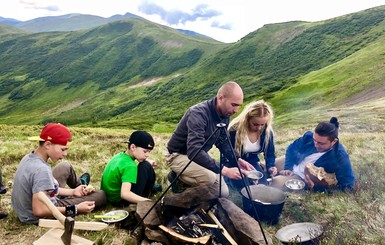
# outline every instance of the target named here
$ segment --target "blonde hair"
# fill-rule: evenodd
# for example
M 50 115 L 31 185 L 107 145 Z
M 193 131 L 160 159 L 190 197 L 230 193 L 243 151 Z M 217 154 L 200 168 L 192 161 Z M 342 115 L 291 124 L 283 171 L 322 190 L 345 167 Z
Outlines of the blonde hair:
M 246 105 L 242 112 L 235 118 L 231 121 L 229 125 L 228 130 L 236 130 L 235 145 L 235 150 L 241 155 L 243 145 L 246 140 L 247 135 L 249 131 L 249 120 L 254 117 L 267 117 L 266 128 L 265 126 L 266 133 L 264 145 L 265 145 L 264 149 L 267 149 L 269 140 L 273 132 L 272 124 L 273 118 L 273 111 L 269 104 L 262 100 L 252 102 Z M 261 131 L 259 133 L 258 139 L 261 135 Z

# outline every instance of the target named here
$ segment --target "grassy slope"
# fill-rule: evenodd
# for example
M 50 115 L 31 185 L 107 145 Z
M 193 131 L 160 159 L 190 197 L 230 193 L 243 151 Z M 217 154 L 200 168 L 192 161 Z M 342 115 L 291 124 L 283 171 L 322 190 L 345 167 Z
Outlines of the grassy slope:
M 155 111 L 157 119 L 175 122 L 181 117 L 186 107 L 204 99 L 214 96 L 215 92 L 212 88 L 217 87 L 224 81 L 235 80 L 241 84 L 245 92 L 246 102 L 260 98 L 264 98 L 268 100 L 273 100 L 276 91 L 285 89 L 299 81 L 301 76 L 331 65 L 348 57 L 359 50 L 363 50 L 372 43 L 378 42 L 383 35 L 384 25 L 383 18 L 384 12 L 379 9 L 372 12 L 366 12 L 342 17 L 326 21 L 314 23 L 295 22 L 272 25 L 268 25 L 247 36 L 240 41 L 220 51 L 216 54 L 203 61 L 187 73 L 173 80 L 155 85 L 145 92 L 150 95 L 146 103 L 141 104 L 134 110 L 121 116 L 133 118 L 138 115 L 152 116 L 154 112 L 149 115 L 146 111 L 160 104 L 170 104 L 172 108 L 163 107 Z M 371 86 L 378 86 L 379 80 L 370 80 Z M 279 110 L 280 114 L 294 111 Z M 299 107 L 291 107 L 301 110 L 304 101 Z M 350 74 L 356 70 L 346 72 Z M 381 63 L 381 59 L 376 61 Z M 279 103 L 274 103 L 279 107 Z
M 9 58 L 3 62 L 2 85 L 2 114 L 7 116 L 2 121 L 9 123 L 18 123 L 21 117 L 26 116 L 23 110 L 29 104 L 28 116 L 21 123 L 27 122 L 34 123 L 57 118 L 72 124 L 77 123 L 81 120 L 91 122 L 96 118 L 105 120 L 120 111 L 130 106 L 126 95 L 120 92 L 121 87 L 110 88 L 123 83 L 128 86 L 150 78 L 154 76 L 165 76 L 175 71 L 181 72 L 188 67 L 194 64 L 194 58 L 203 58 L 228 44 L 222 44 L 216 41 L 197 37 L 186 36 L 173 29 L 146 21 L 134 20 L 115 22 L 87 31 L 82 31 L 70 33 L 42 33 L 24 36 L 7 44 L 4 55 Z M 67 110 L 63 110 L 47 115 L 47 107 L 52 109 L 64 105 Z M 84 106 L 79 101 L 84 102 L 93 98 L 97 98 Z M 51 99 L 63 97 L 60 101 Z M 41 107 L 42 99 L 46 103 Z M 75 109 L 74 113 L 67 111 Z M 198 56 L 194 56 L 195 49 Z M 105 104 L 108 100 L 112 104 Z M 120 95 L 112 99 L 116 94 Z M 13 100 L 7 99 L 13 96 Z
M 385 51 L 383 44 L 384 38 L 377 41 L 366 48 L 359 51 L 341 61 L 320 70 L 312 72 L 300 78 L 298 83 L 288 88 L 278 92 L 275 95 L 270 101 L 274 106 L 277 115 L 277 119 L 282 123 L 292 123 L 307 114 L 316 114 L 315 112 L 321 113 L 314 117 L 311 122 L 315 122 L 325 117 L 323 112 L 327 111 L 329 115 L 339 115 L 346 118 L 345 120 L 352 119 L 351 112 L 356 109 L 356 113 L 364 113 L 369 109 L 384 111 L 380 102 L 384 100 L 383 91 L 385 86 L 384 79 L 385 76 L 383 58 Z M 372 119 L 368 118 L 363 121 L 349 120 L 350 124 L 359 123 L 365 123 Z M 381 112 L 376 117 L 381 117 Z
M 215 89 L 226 80 L 237 80 L 245 90 L 245 102 L 261 98 L 273 101 L 279 115 L 283 118 L 282 112 L 294 113 L 294 110 L 281 110 L 274 92 L 288 88 L 299 81 L 300 77 L 322 69 L 342 60 L 376 42 L 384 35 L 384 7 L 320 22 L 312 23 L 296 22 L 268 25 L 248 35 L 238 42 L 231 45 L 224 45 L 212 40 L 186 36 L 166 27 L 142 20 L 134 20 L 115 22 L 86 31 L 67 33 L 45 33 L 26 35 L 22 38 L 3 43 L 6 52 L 0 54 L 3 58 L 0 89 L 2 103 L 0 107 L 1 123 L 29 123 L 34 124 L 51 120 L 86 126 L 117 127 L 145 128 L 150 129 L 161 128 L 165 130 L 177 122 L 184 112 L 186 107 L 215 95 Z M 196 66 L 188 63 L 194 55 L 196 47 L 205 52 Z M 354 73 L 355 68 L 350 66 L 352 70 L 346 69 L 345 77 L 333 78 L 350 83 L 348 74 Z M 378 80 L 370 80 L 368 87 L 381 86 L 381 74 Z M 142 87 L 130 87 L 136 84 L 150 81 L 154 78 L 158 81 Z M 301 110 L 306 103 L 300 101 L 295 108 Z M 320 86 L 333 81 L 321 78 Z M 28 108 L 27 114 L 22 108 Z M 332 105 L 335 100 L 328 100 Z M 59 100 L 51 99 L 63 97 Z

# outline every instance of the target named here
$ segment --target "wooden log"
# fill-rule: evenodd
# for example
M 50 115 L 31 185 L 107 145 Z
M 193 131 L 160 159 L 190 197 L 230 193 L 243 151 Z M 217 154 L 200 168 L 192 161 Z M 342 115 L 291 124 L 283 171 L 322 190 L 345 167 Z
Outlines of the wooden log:
M 173 230 L 172 229 L 162 225 L 159 225 L 159 228 L 165 232 L 170 235 L 177 240 L 181 242 L 187 243 L 200 244 L 208 244 L 211 239 L 211 235 L 207 235 L 202 237 L 194 238 L 188 237 L 178 233 Z
M 102 230 L 108 227 L 108 224 L 100 222 L 91 222 L 75 221 L 74 229 L 83 230 L 97 231 Z M 64 229 L 63 223 L 62 225 L 60 222 L 61 221 L 49 219 L 39 219 L 39 224 L 37 224 L 41 227 L 50 228 L 55 228 Z
M 217 207 L 217 218 L 221 221 L 223 225 L 239 244 L 254 244 L 252 245 L 261 244 L 266 244 L 261 230 L 257 221 L 228 199 L 224 198 L 220 198 Z M 271 234 L 265 231 L 265 235 L 269 244 L 272 244 Z
M 232 245 L 237 245 L 237 243 L 231 236 L 219 221 L 216 217 L 212 211 L 208 211 L 208 214 L 213 221 L 217 224 L 222 233 L 229 242 Z

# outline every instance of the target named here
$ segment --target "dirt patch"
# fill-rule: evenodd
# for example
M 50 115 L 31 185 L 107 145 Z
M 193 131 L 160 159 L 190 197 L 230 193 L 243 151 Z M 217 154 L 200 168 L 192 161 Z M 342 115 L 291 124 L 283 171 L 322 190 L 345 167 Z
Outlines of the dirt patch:
M 63 105 L 58 106 L 46 111 L 47 114 L 49 114 L 53 112 L 56 113 L 60 113 L 71 110 L 75 108 L 76 108 L 80 107 L 83 103 L 87 101 L 87 98 L 86 100 L 82 100 L 74 101 L 70 103 Z
M 164 78 L 162 77 L 157 77 L 159 78 L 154 78 L 147 80 L 143 80 L 143 81 L 138 83 L 134 85 L 129 86 L 128 88 L 135 88 L 144 86 L 148 86 L 153 84 L 161 80 L 162 79 Z M 173 78 L 180 76 L 182 74 L 176 74 L 172 76 L 174 77 Z
M 361 103 L 370 101 L 378 99 L 385 97 L 385 82 L 384 84 L 376 86 L 357 94 L 350 97 L 341 104 L 341 105 L 345 106 L 349 106 L 356 105 Z
M 164 47 L 173 48 L 179 48 L 183 46 L 182 43 L 175 41 L 169 41 L 171 40 L 164 42 L 163 45 Z
M 148 86 L 153 84 L 161 80 L 163 78 L 152 78 L 154 79 L 146 80 L 145 80 L 137 84 L 130 86 L 128 87 L 131 88 L 135 88 L 144 86 Z

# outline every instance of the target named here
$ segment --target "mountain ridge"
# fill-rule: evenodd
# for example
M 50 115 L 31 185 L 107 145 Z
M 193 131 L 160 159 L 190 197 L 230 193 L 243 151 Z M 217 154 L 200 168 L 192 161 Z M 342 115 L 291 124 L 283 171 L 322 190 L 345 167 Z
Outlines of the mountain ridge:
M 318 113 L 312 120 L 319 119 L 319 110 L 340 112 L 334 108 L 353 107 L 359 103 L 383 99 L 380 95 L 370 91 L 377 87 L 381 91 L 385 75 L 378 70 L 383 66 L 382 55 L 385 51 L 381 47 L 385 35 L 384 6 L 319 22 L 304 22 L 298 21 L 267 25 L 247 35 L 235 44 L 225 44 L 204 38 L 183 35 L 170 28 L 140 19 L 121 20 L 84 31 L 26 34 L 0 42 L 0 50 L 6 50 L 0 56 L 1 60 L 7 60 L 0 69 L 0 123 L 32 124 L 57 121 L 72 125 L 110 127 L 123 127 L 168 130 L 176 124 L 188 106 L 214 96 L 217 89 L 224 81 L 235 80 L 244 88 L 245 102 L 263 98 L 272 104 L 277 114 L 277 124 L 295 121 L 297 116 Z M 346 70 L 346 74 L 334 73 L 326 68 L 336 66 L 341 70 Z M 372 57 L 371 62 L 350 60 L 353 57 Z M 353 61 L 367 68 L 359 73 L 360 69 L 350 65 Z M 345 87 L 351 85 L 353 81 L 360 81 L 354 83 L 356 88 L 350 92 Z M 309 75 L 316 82 L 308 84 Z M 55 98 L 63 97 L 61 103 L 55 102 Z M 27 48 L 20 52 L 21 47 L 18 41 Z M 68 46 L 62 51 L 63 43 Z M 49 96 L 47 89 L 53 90 Z M 335 89 L 339 94 L 333 95 Z

